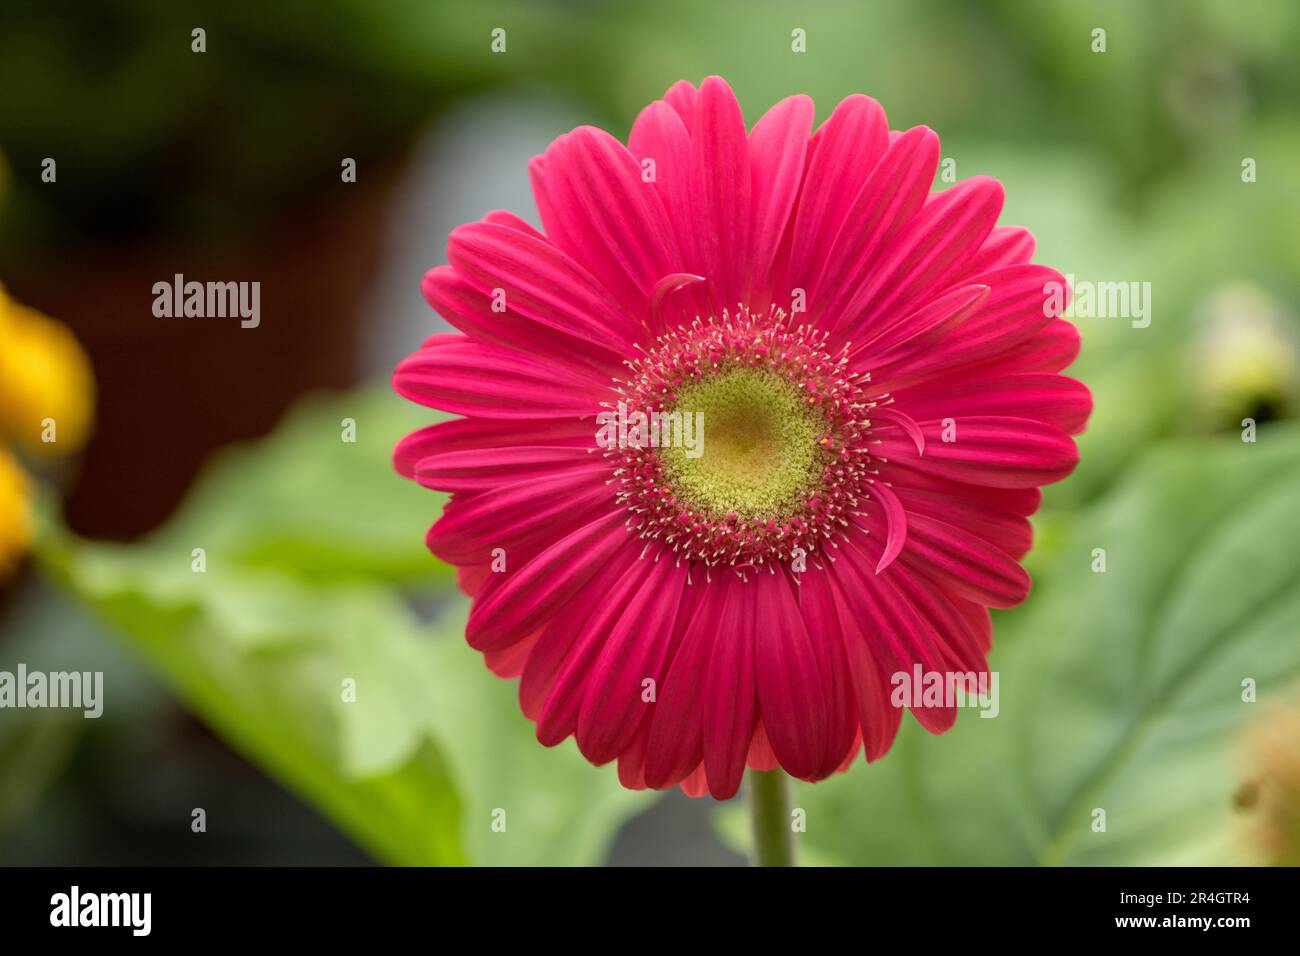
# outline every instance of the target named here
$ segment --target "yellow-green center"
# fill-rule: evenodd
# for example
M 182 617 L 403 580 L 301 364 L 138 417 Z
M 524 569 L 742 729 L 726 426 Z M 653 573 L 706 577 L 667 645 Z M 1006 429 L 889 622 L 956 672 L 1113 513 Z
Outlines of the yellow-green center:
M 660 449 L 660 457 L 676 496 L 719 518 L 733 512 L 743 518 L 778 519 L 800 509 L 818 486 L 823 468 L 818 440 L 828 427 L 822 412 L 806 403 L 806 394 L 784 377 L 762 369 L 739 368 L 680 388 L 670 411 L 703 416 L 703 449 L 699 457 L 688 457 L 687 448 L 675 446 Z

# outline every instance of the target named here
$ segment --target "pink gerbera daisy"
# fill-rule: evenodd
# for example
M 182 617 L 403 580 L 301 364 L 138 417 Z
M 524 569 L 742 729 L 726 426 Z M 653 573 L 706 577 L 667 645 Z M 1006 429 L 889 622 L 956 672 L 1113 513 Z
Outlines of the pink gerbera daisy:
M 570 737 L 594 764 L 616 760 L 623 785 L 733 796 L 747 766 L 815 780 L 889 750 L 902 716 L 891 700 L 891 674 L 987 674 L 991 608 L 1019 604 L 1031 586 L 1022 566 L 1042 485 L 1065 478 L 1078 462 L 1074 440 L 1092 408 L 1086 387 L 1058 373 L 1078 354 L 1078 332 L 1059 315 L 1065 280 L 1053 269 L 1029 263 L 1035 240 L 1024 228 L 996 225 L 1004 194 L 998 181 L 979 176 L 932 195 L 940 141 L 927 127 L 891 132 L 881 105 L 864 95 L 846 98 L 814 134 L 812 100 L 798 95 L 779 102 L 748 131 L 731 88 L 714 76 L 697 88 L 681 81 L 639 115 L 627 144 L 588 126 L 559 137 L 530 167 L 543 231 L 501 210 L 451 232 L 447 265 L 424 276 L 425 298 L 460 334 L 436 334 L 397 368 L 393 385 L 406 399 L 463 416 L 413 432 L 394 452 L 399 472 L 453 496 L 427 538 L 433 553 L 458 567 L 461 586 L 473 599 L 466 638 L 500 677 L 520 677 L 519 702 L 548 747 Z M 940 734 L 955 723 L 952 701 L 908 701 L 925 729 Z M 646 420 L 683 434 L 702 419 L 703 445 L 646 442 Z M 597 439 L 615 411 L 628 425 L 613 443 Z

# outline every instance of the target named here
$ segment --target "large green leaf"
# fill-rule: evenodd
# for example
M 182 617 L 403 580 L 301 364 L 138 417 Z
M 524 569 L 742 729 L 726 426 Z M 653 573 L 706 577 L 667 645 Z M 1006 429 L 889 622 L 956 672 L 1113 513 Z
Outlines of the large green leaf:
M 965 711 L 950 734 L 932 738 L 908 718 L 893 750 L 881 761 L 815 785 L 799 785 L 796 802 L 807 811 L 807 832 L 800 839 L 811 858 L 859 864 L 1141 864 L 1254 862 L 1259 858 L 1248 834 L 1251 822 L 1232 797 L 1252 774 L 1243 740 L 1276 702 L 1290 699 L 1300 672 L 1300 428 L 1263 429 L 1256 445 L 1228 440 L 1179 443 L 1156 450 L 1109 496 L 1069 521 L 1028 606 L 998 617 L 991 666 L 1000 673 L 1000 715 L 990 720 Z M 1258 703 L 1243 701 L 1243 680 L 1258 684 Z M 1095 548 L 1106 549 L 1106 572 L 1092 571 Z M 1093 831 L 1094 810 L 1105 810 L 1106 831 Z M 727 832 L 743 841 L 743 829 L 732 819 Z
M 442 415 L 407 403 L 385 388 L 309 399 L 293 410 L 268 441 L 233 447 L 222 453 L 176 517 L 155 538 L 156 544 L 188 553 L 194 548 L 205 548 L 211 570 L 226 564 L 275 568 L 313 582 L 353 579 L 394 581 L 415 586 L 427 585 L 450 570 L 430 557 L 423 543 L 423 529 L 438 516 L 446 497 L 399 478 L 390 464 L 393 445 L 408 432 L 434 421 Z M 188 557 L 180 564 L 188 571 Z
M 236 748 L 335 820 L 378 857 L 401 863 L 454 864 L 466 861 L 459 837 L 459 803 L 456 789 L 435 743 L 426 732 L 424 698 L 433 675 L 426 646 L 406 611 L 392 595 L 372 585 L 352 584 L 316 589 L 274 569 L 224 566 L 200 574 L 190 571 L 189 554 L 155 546 L 113 547 L 67 541 L 45 545 L 48 564 L 152 665 L 199 716 Z M 344 700 L 345 681 L 354 681 L 355 701 Z
M 591 768 L 569 744 L 553 753 L 540 747 L 514 699 L 514 684 L 493 677 L 463 641 L 464 601 L 451 595 L 450 576 L 423 548 L 423 530 L 441 505 L 438 496 L 412 488 L 392 473 L 387 459 L 393 440 L 418 422 L 395 397 L 360 394 L 308 406 L 263 444 L 226 455 L 174 521 L 148 542 L 128 547 L 74 540 L 52 523 L 40 544 L 44 564 L 114 627 L 220 735 L 330 817 L 383 860 L 411 864 L 599 862 L 619 822 L 645 805 L 645 796 L 621 791 L 613 771 Z M 441 605 L 440 622 L 429 628 L 417 622 L 410 598 L 418 591 L 418 603 Z M 357 443 L 339 440 L 343 417 L 356 419 Z M 491 828 L 496 808 L 506 810 L 505 833 Z M 204 548 L 205 571 L 194 571 L 192 550 Z
M 535 739 L 532 726 L 518 709 L 516 681 L 505 682 L 487 672 L 479 656 L 458 639 L 444 642 L 436 648 L 439 694 L 431 701 L 453 773 L 461 786 L 464 843 L 473 860 L 486 864 L 537 865 L 595 864 L 601 862 L 619 823 L 644 808 L 654 795 L 623 790 L 613 767 L 596 768 L 585 761 L 570 739 L 554 749 L 543 748 Z M 505 830 L 491 827 L 499 811 L 504 811 Z M 464 624 L 464 609 L 452 618 Z

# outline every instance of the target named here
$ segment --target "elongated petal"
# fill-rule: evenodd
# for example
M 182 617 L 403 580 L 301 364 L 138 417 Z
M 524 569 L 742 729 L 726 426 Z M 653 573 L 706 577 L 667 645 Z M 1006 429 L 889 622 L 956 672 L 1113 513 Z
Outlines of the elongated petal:
M 1029 594 L 1029 576 L 1014 559 L 999 549 L 990 549 L 984 540 L 955 526 L 926 515 L 911 513 L 909 517 L 909 546 L 900 560 L 924 574 L 937 584 L 980 604 L 1002 608 L 1016 606 Z
M 699 93 L 698 89 L 688 81 L 682 80 L 673 84 L 665 93 L 664 100 L 671 105 L 673 109 L 677 111 L 687 129 L 693 128 Z
M 875 482 L 871 487 L 872 496 L 881 508 L 881 523 L 886 530 L 886 543 L 881 557 L 875 569 L 877 575 L 890 566 L 904 547 L 907 537 L 907 518 L 904 506 L 892 489 L 885 482 Z
M 766 285 L 782 237 L 793 212 L 802 180 L 814 115 L 814 105 L 809 97 L 800 95 L 786 98 L 775 105 L 755 124 L 749 138 L 751 176 L 752 225 L 750 263 L 750 287 Z M 763 289 L 769 296 L 772 290 Z
M 894 141 L 863 183 L 835 236 L 815 285 L 814 313 L 820 315 L 825 328 L 844 329 L 844 337 L 855 338 L 866 319 L 862 312 L 867 293 L 873 288 L 867 284 L 890 245 L 921 208 L 929 192 L 939 160 L 940 139 L 927 127 L 915 127 Z
M 619 508 L 611 511 L 557 541 L 534 559 L 506 574 L 492 575 L 474 603 L 467 625 L 467 639 L 474 648 L 485 650 L 511 643 L 545 622 L 556 609 L 575 594 L 609 558 L 628 542 L 623 532 L 624 514 Z
M 1074 379 L 1055 374 L 1041 373 L 1026 373 L 967 379 L 949 380 L 940 379 L 924 387 L 894 393 L 900 407 L 906 409 L 911 416 L 923 421 L 935 421 L 962 415 L 972 415 L 1027 418 L 1054 425 L 1069 434 L 1075 434 L 1082 429 L 1092 409 L 1092 397 L 1086 386 Z
M 540 720 L 543 708 L 574 646 L 598 611 L 606 612 L 618 609 L 627 597 L 640 583 L 640 570 L 632 574 L 631 569 L 636 566 L 641 548 L 629 541 L 610 561 L 595 572 L 585 587 L 587 591 L 604 595 L 603 601 L 593 602 L 586 593 L 580 591 L 559 607 L 548 621 L 525 665 L 519 687 L 520 710 L 531 720 Z
M 993 229 L 977 253 L 967 265 L 967 270 L 974 275 L 1006 266 L 1028 263 L 1031 260 L 1036 247 L 1036 240 L 1032 233 L 1028 230 L 1018 226 L 1001 226 Z
M 539 174 L 544 198 L 539 197 L 539 206 L 547 235 L 570 256 L 582 262 L 623 307 L 623 313 L 644 327 L 648 322 L 648 297 L 656 281 L 667 273 L 683 271 L 682 257 L 660 194 L 643 182 L 639 163 L 625 147 L 606 132 L 592 127 L 581 127 L 555 141 L 544 155 Z
M 458 227 L 448 241 L 448 258 L 458 274 L 489 299 L 500 298 L 508 309 L 571 338 L 586 339 L 618 356 L 623 355 L 640 332 L 587 270 L 549 243 L 509 227 L 490 223 L 475 223 Z
M 977 283 L 958 288 L 935 299 L 896 323 L 867 332 L 865 341 L 858 340 L 853 345 L 850 355 L 861 360 L 868 369 L 902 365 L 941 342 L 950 332 L 973 315 L 985 302 L 991 290 L 989 286 Z
M 682 592 L 686 585 L 686 572 L 669 559 L 648 562 L 640 589 L 627 604 L 590 671 L 577 726 L 577 742 L 584 756 L 598 764 L 614 759 L 631 741 L 647 708 L 647 680 L 657 683 L 672 646 L 673 626 Z
M 702 702 L 716 635 L 723 622 L 723 601 L 721 595 L 713 594 L 712 599 L 702 603 L 699 612 L 688 626 L 659 690 L 659 698 L 652 715 L 644 780 L 650 788 L 659 789 L 677 784 L 702 764 L 704 712 Z
M 493 419 L 453 419 L 416 430 L 399 441 L 393 456 L 395 470 L 405 477 L 414 478 L 419 464 L 426 458 L 439 453 L 531 443 L 583 447 L 591 446 L 593 432 L 590 424 L 578 420 L 536 419 L 505 420 Z
M 755 629 L 757 684 L 764 723 L 773 748 L 783 768 L 794 777 L 811 777 L 818 773 L 827 752 L 828 724 L 825 695 L 816 659 L 806 626 L 785 575 L 759 572 L 751 580 L 757 618 Z
M 392 383 L 397 393 L 415 402 L 454 413 L 506 419 L 549 417 L 577 418 L 594 417 L 609 390 L 593 382 L 583 383 L 549 363 L 495 346 L 452 335 L 436 337 L 438 341 L 405 359 L 396 369 Z
M 821 779 L 840 769 L 855 753 L 860 740 L 860 731 L 853 685 L 843 638 L 842 627 L 831 586 L 829 573 L 803 573 L 797 590 L 800 612 L 805 622 L 822 682 L 828 725 L 826 750 L 820 769 L 813 779 Z
M 629 138 L 628 150 L 642 166 L 644 179 L 646 168 L 654 173 L 650 185 L 659 195 L 669 219 L 680 251 L 682 268 L 697 270 L 704 267 L 697 246 L 693 180 L 693 150 L 689 128 L 684 123 L 681 114 L 663 99 L 645 108 L 634 123 Z M 706 289 L 679 288 L 650 309 L 650 328 L 657 334 L 711 311 Z M 654 165 L 645 167 L 647 160 Z
M 1029 516 L 1036 512 L 1042 500 L 1042 493 L 1037 487 L 1019 488 L 1002 488 L 956 481 L 906 467 L 905 463 L 895 460 L 880 466 L 880 480 L 887 480 L 897 493 L 904 489 L 918 490 L 978 503 L 1019 516 Z
M 575 376 L 590 378 L 597 382 L 607 382 L 619 367 L 620 350 L 601 346 L 572 332 L 537 322 L 506 306 L 505 289 L 500 290 L 500 299 L 494 299 L 468 283 L 450 266 L 441 266 L 426 273 L 421 289 L 428 303 L 452 325 L 472 339 L 543 357 L 549 362 L 571 369 Z
M 790 258 L 790 280 L 795 285 L 809 289 L 821 273 L 830 248 L 847 216 L 857 195 L 886 148 L 888 125 L 883 111 L 876 100 L 855 94 L 841 101 L 814 137 L 814 146 L 795 218 Z
M 1018 560 L 1028 551 L 1032 543 L 1032 527 L 1026 518 L 1013 512 L 966 498 L 900 486 L 894 493 L 907 514 L 921 514 L 933 516 L 973 534 Z
M 580 447 L 518 444 L 500 448 L 478 448 L 432 454 L 423 458 L 415 471 L 416 480 L 427 487 L 450 492 L 471 492 L 486 491 L 520 479 L 543 479 L 578 469 L 584 471 L 583 480 L 599 485 L 609 476 L 609 469 L 600 456 Z
M 871 371 L 880 388 L 895 391 L 912 382 L 924 380 L 989 359 L 1024 343 L 1054 320 L 1052 289 L 1056 283 L 1064 284 L 1064 278 L 1054 270 L 1036 264 L 1005 267 L 973 278 L 970 282 L 989 286 L 991 292 L 976 311 L 930 349 L 890 365 L 876 364 Z
M 603 475 L 589 467 L 498 486 L 468 498 L 453 500 L 430 530 L 425 543 L 442 560 L 455 564 L 490 562 L 494 548 L 502 548 L 508 554 L 530 543 L 575 529 L 608 508 L 613 496 L 602 480 Z
M 694 270 L 708 279 L 714 304 L 719 313 L 721 309 L 735 310 L 746 293 L 748 266 L 746 255 L 749 247 L 751 174 L 749 149 L 743 116 L 734 95 L 724 81 L 717 77 L 709 77 L 701 84 L 692 136 L 693 154 L 692 192 L 696 235 L 696 253 L 700 259 Z
M 726 602 L 708 668 L 702 703 L 704 709 L 703 736 L 704 763 L 710 791 L 716 799 L 729 799 L 739 788 L 759 712 L 755 667 L 755 609 L 753 603 L 746 600 L 744 587 L 733 582 L 722 599 Z
M 870 278 L 856 294 L 848 312 L 855 315 L 854 336 L 870 335 L 874 328 L 884 328 L 940 293 L 970 260 L 991 231 L 1002 208 L 1003 190 L 999 181 L 986 177 L 973 177 L 932 198 L 900 234 Z
M 888 461 L 902 464 L 910 469 L 957 481 L 1003 488 L 1029 488 L 1061 480 L 1073 470 L 1078 460 L 1078 451 L 1070 437 L 1054 426 L 1028 419 L 988 416 L 970 416 L 953 420 L 954 440 L 943 441 L 944 426 L 939 421 L 921 424 L 927 439 L 926 454 L 922 457 L 916 455 L 909 440 L 891 436 L 882 428 L 879 454 Z
M 932 626 L 894 581 L 891 573 L 869 577 L 869 569 L 879 561 L 879 545 L 855 528 L 851 532 L 836 568 L 844 585 L 841 592 L 850 611 L 865 630 L 891 691 L 896 674 L 911 675 L 918 665 L 924 673 L 942 673 L 945 666 L 941 643 Z M 908 706 L 923 726 L 932 733 L 942 733 L 952 726 L 956 718 L 955 707 L 909 702 Z
M 829 580 L 841 628 L 847 666 L 855 701 L 865 758 L 869 762 L 879 759 L 890 749 L 901 722 L 902 709 L 890 706 L 890 685 L 884 670 L 871 650 L 872 640 L 863 627 L 864 622 L 855 619 L 849 610 L 836 575 L 830 575 Z

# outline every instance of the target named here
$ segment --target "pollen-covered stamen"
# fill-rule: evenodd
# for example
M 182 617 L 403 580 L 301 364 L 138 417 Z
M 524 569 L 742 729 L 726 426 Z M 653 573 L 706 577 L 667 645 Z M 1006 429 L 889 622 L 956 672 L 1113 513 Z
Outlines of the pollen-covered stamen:
M 869 449 L 869 415 L 883 397 L 867 397 L 868 375 L 849 369 L 847 345 L 833 355 L 826 348 L 828 334 L 793 320 L 778 308 L 758 317 L 743 308 L 738 313 L 692 322 L 662 336 L 643 358 L 628 362 L 631 376 L 614 384 L 629 412 L 660 413 L 675 424 L 699 415 L 703 422 L 703 445 L 631 443 L 606 453 L 619 459 L 615 470 L 619 498 L 631 512 L 629 526 L 643 537 L 662 540 L 684 559 L 732 567 L 790 560 L 798 548 L 810 556 L 872 498 L 873 465 Z M 906 528 L 896 528 L 897 514 L 887 509 L 891 544 L 897 544 Z
M 804 404 L 799 391 L 781 376 L 762 368 L 736 368 L 681 387 L 671 408 L 673 415 L 707 428 L 707 441 L 698 441 L 693 449 L 680 444 L 659 448 L 659 458 L 678 496 L 695 502 L 715 514 L 735 513 L 773 520 L 798 508 L 818 487 L 820 474 L 817 440 L 826 429 L 826 421 L 818 408 Z

